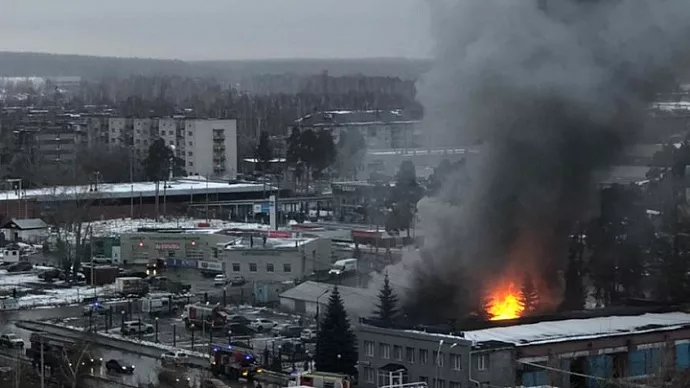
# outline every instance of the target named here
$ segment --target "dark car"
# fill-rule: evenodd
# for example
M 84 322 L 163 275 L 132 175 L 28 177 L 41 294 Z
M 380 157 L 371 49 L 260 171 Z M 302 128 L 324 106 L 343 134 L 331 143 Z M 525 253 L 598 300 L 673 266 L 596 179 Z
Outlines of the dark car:
M 108 360 L 105 364 L 107 371 L 117 373 L 133 374 L 135 368 L 134 365 L 127 365 L 115 359 Z
M 255 330 L 249 326 L 238 323 L 229 323 L 224 327 L 228 332 L 228 336 L 251 336 L 257 333 Z
M 244 316 L 235 314 L 236 315 L 229 315 L 226 320 L 226 322 L 234 324 L 239 324 L 243 325 L 248 326 L 252 321 L 245 317 Z
M 27 262 L 18 262 L 13 264 L 7 268 L 7 272 L 24 272 L 29 271 L 33 269 L 33 265 L 31 263 Z

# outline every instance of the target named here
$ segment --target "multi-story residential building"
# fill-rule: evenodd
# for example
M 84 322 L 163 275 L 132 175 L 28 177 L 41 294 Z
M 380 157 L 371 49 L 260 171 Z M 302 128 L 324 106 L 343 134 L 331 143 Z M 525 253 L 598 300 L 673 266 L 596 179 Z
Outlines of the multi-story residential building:
M 515 321 L 474 323 L 472 329 L 454 332 L 420 327 L 402 326 L 392 328 L 373 320 L 363 320 L 358 327 L 360 381 L 366 388 L 394 384 L 400 381 L 427 381 L 433 387 L 534 387 L 593 388 L 620 381 L 642 383 L 656 379 L 672 380 L 690 370 L 690 314 L 663 308 L 646 312 L 639 310 L 616 311 L 615 315 L 605 311 L 556 316 L 527 318 Z M 434 346 L 440 346 L 442 357 L 441 362 L 433 363 L 438 349 Z M 461 356 L 460 360 L 453 356 L 453 349 Z M 410 348 L 401 356 L 401 347 Z M 396 369 L 392 376 L 391 369 Z
M 311 113 L 300 118 L 295 121 L 296 126 L 302 129 L 323 130 L 331 131 L 335 143 L 339 141 L 342 132 L 359 131 L 364 138 L 368 149 L 406 149 L 416 147 L 415 132 L 420 122 L 405 116 L 404 112 L 397 110 L 386 111 L 382 110 L 369 110 L 367 111 L 327 111 Z
M 134 157 L 140 161 L 144 159 L 151 144 L 157 139 L 162 139 L 166 145 L 174 149 L 176 156 L 183 160 L 185 169 L 189 175 L 199 175 L 211 178 L 235 178 L 238 169 L 237 152 L 237 129 L 235 120 L 189 119 L 179 116 L 164 118 L 134 118 L 112 117 L 107 119 L 107 136 L 103 136 L 100 122 L 86 121 L 83 125 L 88 126 L 86 130 L 89 134 L 89 145 L 94 145 L 100 142 L 107 145 L 132 147 Z
M 187 172 L 191 175 L 222 177 L 236 177 L 238 164 L 237 159 L 237 129 L 236 120 L 213 120 L 195 119 L 193 120 L 185 120 L 184 133 L 184 158 Z

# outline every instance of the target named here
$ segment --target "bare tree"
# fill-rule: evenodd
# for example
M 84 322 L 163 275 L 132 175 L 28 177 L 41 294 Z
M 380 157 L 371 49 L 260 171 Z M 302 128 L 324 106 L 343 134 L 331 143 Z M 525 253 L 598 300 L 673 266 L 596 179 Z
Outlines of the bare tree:
M 72 281 L 76 276 L 82 261 L 88 260 L 92 254 L 88 248 L 87 239 L 91 233 L 90 214 L 91 207 L 98 199 L 93 186 L 75 186 L 71 187 L 54 187 L 48 196 L 50 204 L 44 213 L 45 221 L 56 227 L 56 250 L 66 274 L 70 274 Z

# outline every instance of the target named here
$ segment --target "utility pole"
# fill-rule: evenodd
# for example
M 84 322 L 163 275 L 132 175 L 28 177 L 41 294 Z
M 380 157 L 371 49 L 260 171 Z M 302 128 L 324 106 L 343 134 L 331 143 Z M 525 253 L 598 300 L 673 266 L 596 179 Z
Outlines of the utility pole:
M 44 372 L 45 374 L 44 355 L 44 349 L 43 336 L 41 336 L 40 343 L 40 359 L 41 375 L 40 373 L 41 379 L 41 388 L 45 388 L 45 379 Z
M 131 187 L 130 204 L 130 219 L 134 219 L 134 196 L 133 175 L 133 149 L 131 146 L 129 149 L 129 167 L 130 183 Z

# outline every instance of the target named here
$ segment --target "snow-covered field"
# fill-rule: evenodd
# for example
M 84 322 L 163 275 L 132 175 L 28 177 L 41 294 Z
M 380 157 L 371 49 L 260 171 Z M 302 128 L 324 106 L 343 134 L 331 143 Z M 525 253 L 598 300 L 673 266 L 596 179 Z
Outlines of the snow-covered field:
M 49 306 L 59 306 L 80 303 L 87 299 L 95 297 L 103 297 L 110 298 L 115 295 L 114 285 L 108 285 L 99 287 L 81 286 L 74 286 L 70 288 L 51 288 L 62 283 L 58 282 L 50 284 L 46 284 L 46 288 L 33 286 L 41 283 L 37 275 L 32 273 L 26 273 L 10 275 L 6 273 L 0 273 L 0 289 L 6 293 L 10 292 L 14 289 L 21 293 L 29 292 L 28 294 L 18 297 L 16 306 L 8 302 L 5 309 L 18 308 L 27 308 Z

